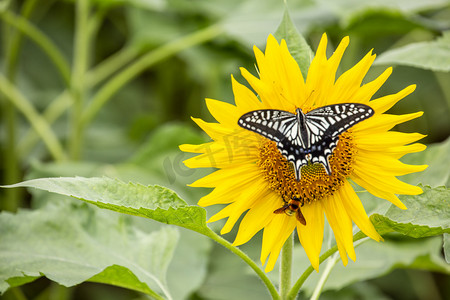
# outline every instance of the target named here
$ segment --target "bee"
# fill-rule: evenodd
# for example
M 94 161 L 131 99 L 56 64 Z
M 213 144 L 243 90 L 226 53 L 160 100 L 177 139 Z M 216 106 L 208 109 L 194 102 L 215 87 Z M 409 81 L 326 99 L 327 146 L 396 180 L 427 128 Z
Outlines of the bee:
M 287 202 L 288 201 L 285 201 L 285 205 L 280 208 L 277 209 L 273 212 L 276 214 L 280 214 L 284 213 L 289 216 L 291 216 L 295 213 L 296 218 L 302 225 L 306 225 L 306 220 L 303 215 L 301 211 L 301 207 L 305 204 L 301 201 L 300 202 L 301 199 L 297 197 L 293 197 L 292 199 Z

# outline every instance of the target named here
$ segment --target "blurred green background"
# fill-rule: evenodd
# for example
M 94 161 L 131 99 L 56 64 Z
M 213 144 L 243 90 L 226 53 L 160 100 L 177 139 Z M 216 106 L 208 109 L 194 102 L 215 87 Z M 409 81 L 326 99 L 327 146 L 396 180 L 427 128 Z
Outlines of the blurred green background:
M 194 204 L 209 191 L 185 187 L 210 170 L 189 170 L 181 162 L 190 156 L 177 150 L 180 143 L 202 143 L 208 139 L 190 119 L 192 115 L 213 122 L 203 101 L 207 97 L 233 103 L 230 73 L 243 84 L 238 67 L 244 67 L 256 75 L 253 44 L 263 50 L 268 34 L 275 32 L 283 16 L 284 4 L 282 0 L 91 0 L 85 21 L 78 19 L 80 6 L 76 1 L 36 0 L 19 1 L 3 0 L 0 4 L 1 32 L 0 62 L 1 144 L 0 183 L 8 184 L 31 178 L 58 176 L 107 176 L 146 184 L 160 184 L 174 190 L 189 203 Z M 330 55 L 343 36 L 350 35 L 350 43 L 338 72 L 342 73 L 355 64 L 371 49 L 379 56 L 387 55 L 371 68 L 365 82 L 375 78 L 389 66 L 394 65 L 394 73 L 375 96 L 394 93 L 411 84 L 417 84 L 416 91 L 394 107 L 392 113 L 426 112 L 423 117 L 400 125 L 396 129 L 406 132 L 419 132 L 427 135 L 423 142 L 429 144 L 445 142 L 450 133 L 450 37 L 450 0 L 381 0 L 369 1 L 347 0 L 306 0 L 287 2 L 292 20 L 315 51 L 323 31 L 328 34 Z M 394 236 L 386 244 L 400 243 L 402 247 L 383 248 L 387 258 L 407 249 L 424 249 L 406 258 L 391 259 L 383 268 L 374 268 L 359 280 L 352 279 L 326 287 L 323 299 L 450 299 L 450 280 L 441 261 L 433 267 L 421 267 L 417 260 L 422 257 L 443 255 L 435 252 L 438 239 L 416 241 Z M 262 285 L 235 256 L 193 233 L 181 230 L 182 239 L 175 255 L 180 262 L 172 264 L 168 274 L 169 285 L 180 286 L 176 299 L 266 299 L 268 295 Z M 92 283 L 66 288 L 42 278 L 19 288 L 11 289 L 1 299 L 137 299 L 143 296 L 138 293 L 116 287 Z M 22 190 L 2 190 L 0 194 L 0 206 L 4 211 L 72 204 L 80 209 L 97 210 L 74 201 Z M 55 157 L 31 126 L 29 117 L 9 95 L 17 91 L 50 126 L 66 157 Z M 392 51 L 417 42 L 422 46 L 422 56 L 411 58 L 396 55 Z M 101 96 L 105 100 L 84 125 L 77 128 L 77 121 Z M 260 236 L 242 248 L 257 259 L 260 251 Z M 162 225 L 130 217 L 134 225 L 147 232 Z M 46 36 L 50 45 L 59 51 L 63 61 L 58 67 L 44 42 Z M 357 248 L 357 262 L 361 268 L 371 255 Z M 299 254 L 299 272 L 307 266 L 304 255 Z M 301 296 L 309 296 L 312 290 L 306 286 Z M 198 243 L 198 249 L 189 249 L 191 243 Z M 113 213 L 94 212 L 116 218 Z M 177 277 L 192 277 L 188 283 Z M 234 231 L 225 237 L 233 240 Z M 220 221 L 211 226 L 220 229 Z M 220 208 L 214 207 L 207 211 L 211 213 Z

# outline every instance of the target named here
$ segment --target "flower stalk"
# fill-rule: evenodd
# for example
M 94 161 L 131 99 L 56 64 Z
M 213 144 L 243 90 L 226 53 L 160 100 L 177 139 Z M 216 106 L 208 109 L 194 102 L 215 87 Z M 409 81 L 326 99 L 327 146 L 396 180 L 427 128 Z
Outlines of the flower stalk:
M 293 238 L 294 234 L 292 234 L 290 238 L 287 239 L 281 251 L 280 275 L 280 286 L 279 290 L 281 299 L 286 299 L 291 287 L 292 268 L 293 258 L 292 260 L 293 254 L 293 246 L 294 242 Z

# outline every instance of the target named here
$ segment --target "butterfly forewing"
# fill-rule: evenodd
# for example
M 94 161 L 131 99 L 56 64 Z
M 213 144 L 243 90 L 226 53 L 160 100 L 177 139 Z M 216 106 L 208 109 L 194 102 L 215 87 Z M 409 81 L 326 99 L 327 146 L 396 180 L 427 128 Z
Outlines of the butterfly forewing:
M 277 147 L 283 156 L 289 161 L 293 163 L 297 180 L 300 180 L 301 173 L 300 170 L 302 166 L 307 165 L 309 161 L 312 163 L 321 163 L 325 168 L 326 172 L 330 175 L 331 171 L 330 165 L 328 159 L 337 145 L 339 135 L 351 127 L 373 115 L 374 111 L 367 105 L 355 103 L 343 103 L 341 104 L 329 105 L 315 109 L 305 114 L 298 108 L 296 114 L 280 110 L 259 110 L 250 112 L 245 114 L 239 119 L 238 123 L 241 127 L 255 132 L 277 143 Z
M 315 134 L 327 136 L 335 137 L 351 127 L 365 119 L 366 119 L 373 115 L 373 110 L 367 105 L 355 103 L 343 103 L 341 104 L 329 105 L 312 110 L 306 114 L 306 121 L 309 126 L 311 131 Z
M 239 126 L 252 131 L 256 132 L 273 141 L 278 142 L 286 138 L 286 134 L 290 134 L 292 127 L 296 125 L 296 115 L 287 111 L 275 110 L 265 109 L 267 110 L 262 110 L 252 111 L 241 116 L 238 122 Z

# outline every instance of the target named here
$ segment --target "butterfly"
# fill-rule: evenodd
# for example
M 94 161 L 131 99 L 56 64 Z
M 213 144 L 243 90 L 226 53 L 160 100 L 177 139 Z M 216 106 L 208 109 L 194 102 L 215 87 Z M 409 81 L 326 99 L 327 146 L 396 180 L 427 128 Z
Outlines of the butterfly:
M 374 110 L 367 105 L 358 103 L 343 103 L 320 107 L 305 113 L 298 107 L 295 114 L 287 111 L 271 109 L 267 109 L 251 111 L 241 116 L 238 121 L 238 125 L 246 129 L 257 133 L 275 142 L 278 149 L 285 158 L 294 165 L 296 180 L 300 182 L 301 176 L 301 169 L 304 165 L 319 163 L 323 165 L 327 174 L 331 175 L 331 169 L 329 161 L 329 157 L 335 149 L 339 139 L 339 135 L 358 123 L 370 117 L 374 114 Z

